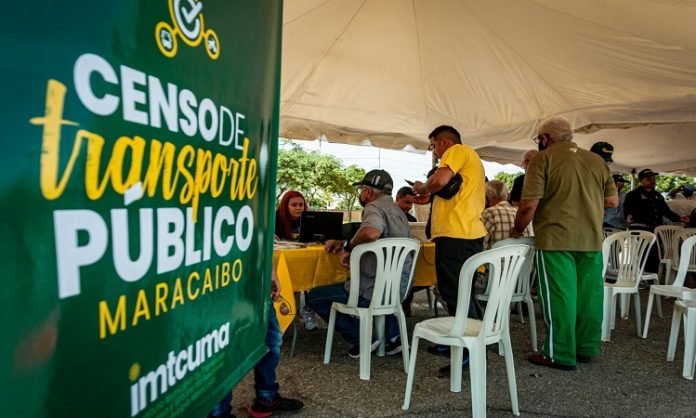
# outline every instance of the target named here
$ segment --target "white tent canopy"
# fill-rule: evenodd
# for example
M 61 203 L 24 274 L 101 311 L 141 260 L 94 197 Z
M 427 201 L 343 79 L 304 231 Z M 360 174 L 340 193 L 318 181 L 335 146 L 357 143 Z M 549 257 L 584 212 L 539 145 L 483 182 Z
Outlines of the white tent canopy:
M 618 0 L 608 1 L 545 0 L 294 0 L 285 2 L 281 99 L 281 136 L 311 140 L 323 135 L 333 141 L 357 144 L 368 138 L 376 147 L 401 148 L 409 144 L 420 150 L 428 147 L 427 135 L 436 125 L 449 124 L 460 130 L 464 142 L 476 148 L 484 159 L 502 162 L 518 162 L 521 152 L 535 146 L 531 140 L 539 120 L 552 115 L 563 115 L 573 121 L 577 129 L 576 142 L 586 147 L 601 139 L 614 144 L 615 169 L 644 168 L 696 175 L 696 2 L 691 0 Z

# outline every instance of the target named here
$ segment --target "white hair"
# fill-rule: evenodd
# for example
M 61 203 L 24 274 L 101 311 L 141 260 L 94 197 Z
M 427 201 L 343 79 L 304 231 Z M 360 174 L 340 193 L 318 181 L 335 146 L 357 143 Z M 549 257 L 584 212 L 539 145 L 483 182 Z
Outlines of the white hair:
M 487 198 L 494 198 L 502 200 L 506 200 L 508 196 L 508 191 L 507 187 L 505 183 L 499 180 L 491 180 L 486 183 L 485 188 L 485 194 Z
M 550 138 L 550 142 L 554 143 L 557 142 L 570 142 L 573 138 L 573 127 L 571 122 L 567 118 L 555 116 L 556 117 L 550 117 L 540 122 L 538 130 L 538 134 L 547 134 Z

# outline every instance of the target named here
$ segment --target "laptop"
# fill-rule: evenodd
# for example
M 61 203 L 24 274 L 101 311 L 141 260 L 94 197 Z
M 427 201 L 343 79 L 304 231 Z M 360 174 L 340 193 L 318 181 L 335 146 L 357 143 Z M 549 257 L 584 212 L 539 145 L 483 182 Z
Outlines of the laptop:
M 316 211 L 304 211 L 301 216 L 299 242 L 323 242 L 329 239 L 334 239 L 338 240 L 342 239 L 343 231 L 343 212 Z

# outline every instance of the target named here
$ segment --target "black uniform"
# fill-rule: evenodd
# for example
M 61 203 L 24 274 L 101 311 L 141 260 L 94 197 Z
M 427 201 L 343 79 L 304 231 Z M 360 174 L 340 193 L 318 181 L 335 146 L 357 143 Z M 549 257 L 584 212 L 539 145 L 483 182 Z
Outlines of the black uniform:
M 631 228 L 654 231 L 655 227 L 663 224 L 663 216 L 674 222 L 680 221 L 680 216 L 671 210 L 660 193 L 654 190 L 648 192 L 641 185 L 626 195 L 623 207 L 624 215 L 627 219 L 630 214 L 632 218 Z
M 639 186 L 627 194 L 624 201 L 623 209 L 625 217 L 631 216 L 632 222 L 629 226 L 630 229 L 636 229 L 654 232 L 655 227 L 663 224 L 663 216 L 675 222 L 680 221 L 680 216 L 671 210 L 660 193 L 654 190 L 650 191 L 645 190 L 642 186 Z M 645 267 L 645 271 L 657 274 L 659 266 L 659 257 L 656 244 L 650 251 Z

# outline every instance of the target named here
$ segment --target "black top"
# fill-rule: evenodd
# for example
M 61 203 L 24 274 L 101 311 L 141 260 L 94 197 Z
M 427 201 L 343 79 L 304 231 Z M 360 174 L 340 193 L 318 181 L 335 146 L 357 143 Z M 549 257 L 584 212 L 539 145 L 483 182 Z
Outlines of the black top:
M 408 222 L 417 222 L 417 218 L 410 214 L 411 213 L 405 212 L 404 212 L 408 220 Z
M 633 223 L 650 228 L 654 228 L 663 224 L 663 216 L 675 222 L 680 221 L 680 216 L 671 210 L 660 193 L 654 190 L 650 191 L 645 190 L 642 186 L 638 187 L 626 194 L 625 200 L 623 206 L 624 215 L 626 218 L 631 215 Z
M 517 202 L 521 201 L 525 176 L 525 174 L 521 174 L 521 175 L 515 178 L 513 184 L 512 189 L 510 193 L 509 200 L 511 202 Z
M 282 227 L 281 223 L 277 221 L 275 227 L 275 235 L 284 240 L 291 240 L 296 241 L 299 237 L 300 223 L 301 219 L 299 218 L 295 220 L 291 220 L 291 236 L 286 236 L 285 232 Z

